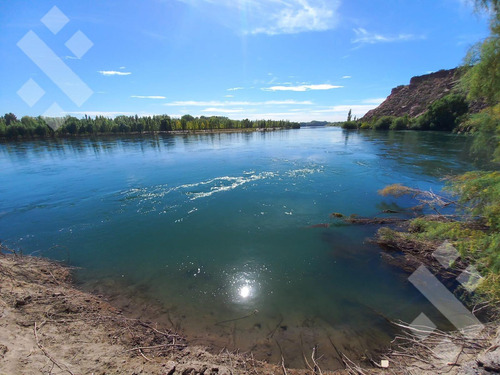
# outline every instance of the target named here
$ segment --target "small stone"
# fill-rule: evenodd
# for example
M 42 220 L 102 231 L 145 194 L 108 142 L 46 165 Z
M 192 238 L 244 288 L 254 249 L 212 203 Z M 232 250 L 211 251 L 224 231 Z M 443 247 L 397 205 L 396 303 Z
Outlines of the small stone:
M 0 344 L 0 359 L 2 359 L 7 351 L 8 351 L 8 347 L 2 344 Z
M 496 348 L 498 349 L 483 354 L 479 356 L 477 360 L 478 364 L 486 370 L 492 372 L 499 373 L 500 371 L 500 348 Z
M 164 367 L 166 372 L 164 373 L 167 375 L 172 375 L 174 374 L 176 369 L 176 365 L 175 362 L 171 361 L 166 362 L 168 363 L 163 364 L 163 368 Z

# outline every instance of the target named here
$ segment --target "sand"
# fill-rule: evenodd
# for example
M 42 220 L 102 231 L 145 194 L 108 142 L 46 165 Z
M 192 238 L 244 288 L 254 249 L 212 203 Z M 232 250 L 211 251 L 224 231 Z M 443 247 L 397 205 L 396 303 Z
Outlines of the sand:
M 127 316 L 108 302 L 104 296 L 87 293 L 79 290 L 72 284 L 70 268 L 42 258 L 0 253 L 0 375 L 69 374 L 117 374 L 220 375 L 251 375 L 278 374 L 282 375 L 373 374 L 404 374 L 409 370 L 413 374 L 432 374 L 445 372 L 449 374 L 487 374 L 500 372 L 500 332 L 495 324 L 490 324 L 480 340 L 465 344 L 456 336 L 448 336 L 457 344 L 461 344 L 458 354 L 450 353 L 450 357 L 432 358 L 434 352 L 447 353 L 437 347 L 431 347 L 429 352 L 410 347 L 403 358 L 397 349 L 385 357 L 389 362 L 389 369 L 378 369 L 375 362 L 372 368 L 356 368 L 355 364 L 346 361 L 346 370 L 327 371 L 315 368 L 312 359 L 308 361 L 311 369 L 286 369 L 286 363 L 266 363 L 255 359 L 251 353 L 241 353 L 224 350 L 217 353 L 209 353 L 205 347 L 191 344 L 182 336 L 157 323 Z
M 0 374 L 146 374 L 282 374 L 282 367 L 252 360 L 251 356 L 224 352 L 214 355 L 197 346 L 188 346 L 183 337 L 151 322 L 128 318 L 108 303 L 105 298 L 78 291 L 71 283 L 71 270 L 56 263 L 40 258 L 1 254 L 0 259 Z

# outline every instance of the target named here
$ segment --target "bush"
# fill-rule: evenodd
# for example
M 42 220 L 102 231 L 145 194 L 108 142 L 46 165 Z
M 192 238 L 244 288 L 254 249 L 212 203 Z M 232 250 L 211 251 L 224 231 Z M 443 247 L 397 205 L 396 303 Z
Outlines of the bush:
M 386 130 L 390 129 L 390 127 L 394 119 L 394 117 L 392 116 L 384 116 L 376 120 L 372 126 L 374 129 L 379 130 Z
M 370 129 L 371 127 L 369 123 L 365 122 L 363 122 L 362 124 L 361 122 L 360 129 Z
M 427 112 L 417 118 L 412 125 L 412 128 L 418 130 L 442 130 L 451 131 L 461 122 L 462 116 L 468 112 L 468 105 L 464 96 L 456 94 L 450 94 L 432 103 L 428 108 Z
M 403 116 L 405 117 L 399 117 L 393 120 L 392 124 L 390 125 L 390 129 L 393 130 L 403 130 L 408 128 L 409 122 L 408 116 Z
M 354 121 L 345 121 L 347 122 L 342 123 L 341 127 L 344 129 L 358 129 L 358 123 Z

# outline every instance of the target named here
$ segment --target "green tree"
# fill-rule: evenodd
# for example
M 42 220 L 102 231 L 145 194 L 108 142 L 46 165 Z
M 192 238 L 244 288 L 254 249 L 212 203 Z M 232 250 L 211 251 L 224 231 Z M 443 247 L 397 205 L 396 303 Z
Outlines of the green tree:
M 4 115 L 4 119 L 7 126 L 11 125 L 12 124 L 17 122 L 17 117 L 12 113 L 8 113 Z

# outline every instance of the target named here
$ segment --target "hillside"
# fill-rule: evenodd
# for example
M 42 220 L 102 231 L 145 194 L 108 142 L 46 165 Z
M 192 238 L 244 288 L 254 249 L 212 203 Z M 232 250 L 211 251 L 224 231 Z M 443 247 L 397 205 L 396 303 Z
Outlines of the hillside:
M 361 120 L 367 121 L 384 116 L 393 116 L 400 117 L 408 114 L 412 119 L 426 112 L 429 105 L 450 93 L 457 84 L 461 75 L 460 70 L 456 67 L 455 69 L 443 70 L 436 72 L 411 78 L 409 85 L 402 85 L 392 89 L 391 93 L 384 102 L 374 109 L 369 111 Z

